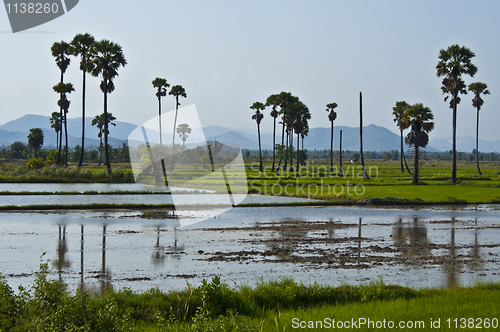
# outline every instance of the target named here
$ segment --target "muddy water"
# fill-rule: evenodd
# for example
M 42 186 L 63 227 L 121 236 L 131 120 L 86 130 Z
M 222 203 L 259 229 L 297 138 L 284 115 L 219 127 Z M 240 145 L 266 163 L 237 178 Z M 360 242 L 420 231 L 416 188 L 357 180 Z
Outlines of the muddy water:
M 13 288 L 33 283 L 33 272 L 38 269 L 41 254 L 46 253 L 42 260 L 50 259 L 51 276 L 68 284 L 70 289 L 83 288 L 101 291 L 110 287 L 117 289 L 130 288 L 136 291 L 144 291 L 152 287 L 168 290 L 184 288 L 187 282 L 196 286 L 204 279 L 218 275 L 231 286 L 246 284 L 255 285 L 257 281 L 290 277 L 303 282 L 335 285 L 384 280 L 384 282 L 414 287 L 446 287 L 471 284 L 476 281 L 487 280 L 500 281 L 500 207 L 484 205 L 465 209 L 424 209 L 418 210 L 323 207 L 285 207 L 235 208 L 220 215 L 214 210 L 176 212 L 194 220 L 207 219 L 189 227 L 175 228 L 178 224 L 171 211 L 144 212 L 140 211 L 111 212 L 19 213 L 0 213 L 0 270 Z

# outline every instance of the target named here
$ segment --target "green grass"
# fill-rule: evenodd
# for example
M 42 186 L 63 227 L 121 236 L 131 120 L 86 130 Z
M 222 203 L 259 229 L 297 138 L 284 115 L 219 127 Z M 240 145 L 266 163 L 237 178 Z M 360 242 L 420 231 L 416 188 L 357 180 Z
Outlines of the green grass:
M 381 282 L 351 286 L 330 287 L 316 284 L 307 286 L 289 279 L 260 283 L 254 287 L 244 286 L 233 289 L 216 277 L 209 281 L 204 280 L 199 287 L 188 286 L 183 290 L 165 293 L 155 288 L 143 293 L 135 293 L 129 290 L 109 291 L 103 294 L 76 293 L 72 294 L 66 291 L 64 284 L 48 279 L 49 272 L 48 263 L 42 263 L 32 287 L 21 287 L 17 295 L 0 274 L 0 331 L 289 331 L 300 321 L 323 321 L 330 319 L 349 321 L 365 318 L 374 321 L 422 321 L 426 324 L 440 319 L 442 329 L 446 329 L 446 319 L 464 318 L 499 319 L 500 309 L 496 304 L 500 299 L 500 283 L 479 284 L 466 288 L 438 289 L 413 289 L 405 287 L 387 285 Z
M 264 163 L 265 171 L 260 173 L 256 164 L 247 164 L 244 172 L 239 172 L 234 168 L 226 172 L 231 179 L 231 192 L 256 194 L 313 198 L 321 199 L 336 204 L 351 204 L 366 203 L 366 199 L 392 197 L 402 200 L 398 204 L 410 204 L 435 203 L 444 204 L 455 203 L 459 204 L 472 203 L 500 203 L 500 164 L 489 163 L 481 166 L 483 175 L 479 176 L 473 163 L 459 163 L 457 176 L 460 184 L 450 184 L 451 172 L 448 163 L 433 161 L 423 161 L 420 173 L 420 185 L 411 184 L 412 176 L 407 173 L 401 173 L 397 162 L 366 161 L 366 168 L 370 179 L 363 179 L 360 165 L 344 164 L 344 175 L 339 174 L 338 168 L 330 175 L 329 165 L 313 160 L 309 166 L 301 168 L 296 172 L 281 172 L 277 175 L 271 171 L 271 166 L 269 162 Z M 67 183 L 75 182 L 90 183 L 94 182 L 115 183 L 134 183 L 133 170 L 124 168 L 114 169 L 110 177 L 105 169 L 84 168 L 79 170 L 75 167 L 45 167 L 39 170 L 31 170 L 26 167 L 1 164 L 0 169 L 0 182 L 35 182 L 48 183 L 52 182 Z M 213 190 L 217 193 L 226 193 L 226 184 L 211 176 L 208 170 L 194 165 L 186 165 L 179 168 L 168 179 L 170 186 L 190 187 L 189 181 L 204 176 L 203 180 L 196 181 L 196 189 Z M 155 183 L 152 175 L 145 175 L 140 179 L 145 183 Z

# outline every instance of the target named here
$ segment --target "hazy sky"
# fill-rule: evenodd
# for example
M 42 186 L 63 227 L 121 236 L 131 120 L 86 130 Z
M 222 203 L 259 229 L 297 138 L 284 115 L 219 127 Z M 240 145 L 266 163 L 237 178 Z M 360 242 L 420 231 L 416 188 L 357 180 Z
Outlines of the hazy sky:
M 180 103 L 184 106 L 195 104 L 204 126 L 213 125 L 256 128 L 250 107 L 254 101 L 264 101 L 270 94 L 288 91 L 297 96 L 308 106 L 312 114 L 310 127 L 329 127 L 325 104 L 335 102 L 339 104 L 336 125 L 358 126 L 359 92 L 363 92 L 364 123 L 384 126 L 395 132 L 399 132 L 392 120 L 392 108 L 396 101 L 421 102 L 434 112 L 436 126 L 430 137 L 451 137 L 451 112 L 440 91 L 441 80 L 435 76 L 439 50 L 455 43 L 471 48 L 477 55 L 473 60 L 479 70 L 474 78 L 465 77 L 466 84 L 478 81 L 486 82 L 492 95 L 486 96 L 481 115 L 481 138 L 492 141 L 500 139 L 498 128 L 500 96 L 500 48 L 497 35 L 500 30 L 500 1 L 387 1 L 269 0 L 236 1 L 168 1 L 164 0 L 126 1 L 81 0 L 74 9 L 58 19 L 27 31 L 13 34 L 5 11 L 0 10 L 0 38 L 3 50 L 0 55 L 0 125 L 28 113 L 48 115 L 57 110 L 57 95 L 52 90 L 60 75 L 50 51 L 53 41 L 69 41 L 78 33 L 91 33 L 98 39 L 109 39 L 121 45 L 128 62 L 115 80 L 116 90 L 109 96 L 109 109 L 118 119 L 139 125 L 157 115 L 157 102 L 151 82 L 155 77 L 164 77 L 172 85 L 181 84 L 189 97 Z M 463 97 L 458 109 L 458 134 L 475 136 L 475 115 L 470 94 Z M 72 82 L 77 90 L 71 94 L 70 117 L 78 117 L 81 111 L 81 74 L 77 61 L 74 57 L 66 75 L 66 81 Z M 88 117 L 101 113 L 103 96 L 99 89 L 99 78 L 88 78 Z M 272 132 L 272 119 L 266 109 L 262 130 Z M 174 98 L 168 96 L 163 99 L 163 110 L 174 109 Z

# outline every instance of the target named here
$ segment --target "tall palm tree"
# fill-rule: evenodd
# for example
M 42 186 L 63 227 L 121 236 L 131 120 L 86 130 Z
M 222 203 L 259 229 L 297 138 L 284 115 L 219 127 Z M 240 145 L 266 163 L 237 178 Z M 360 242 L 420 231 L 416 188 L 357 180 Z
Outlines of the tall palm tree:
M 263 170 L 262 157 L 261 149 L 260 128 L 260 124 L 264 116 L 261 112 L 265 109 L 265 105 L 263 103 L 259 102 L 254 102 L 252 106 L 249 108 L 254 109 L 255 113 L 252 117 L 252 119 L 256 121 L 258 130 L 259 151 L 259 161 L 260 159 L 259 168 L 260 172 L 264 171 Z
M 466 74 L 473 77 L 477 71 L 477 67 L 471 63 L 471 59 L 476 55 L 470 49 L 465 47 L 455 44 L 445 49 L 440 49 L 439 61 L 436 67 L 438 77 L 443 76 L 442 85 L 441 89 L 443 94 L 449 94 L 445 97 L 445 101 L 451 96 L 450 106 L 453 110 L 453 117 L 452 124 L 453 128 L 452 141 L 452 177 L 451 179 L 452 183 L 457 183 L 457 178 L 456 173 L 457 171 L 456 158 L 456 132 L 457 110 L 457 106 L 460 101 L 459 94 L 467 94 L 466 85 L 462 79 L 462 75 Z
M 412 182 L 414 184 L 418 184 L 419 168 L 419 148 L 427 146 L 429 139 L 428 134 L 434 127 L 434 122 L 431 121 L 435 118 L 434 117 L 430 108 L 424 107 L 422 103 L 419 103 L 407 106 L 405 112 L 408 119 L 408 123 L 411 128 L 410 132 L 406 135 L 405 141 L 408 145 L 412 145 L 414 148 L 414 170 Z
M 113 80 L 118 74 L 118 69 L 125 66 L 127 62 L 123 53 L 121 46 L 108 40 L 102 40 L 95 43 L 95 46 L 91 50 L 89 59 L 87 63 L 87 70 L 95 77 L 101 76 L 102 82 L 101 80 L 100 88 L 104 95 L 104 115 L 107 119 L 107 94 L 113 92 L 115 88 Z M 108 144 L 108 121 L 104 121 L 104 133 L 105 163 L 108 170 L 108 174 L 111 174 L 111 168 L 109 159 Z
M 65 145 L 65 159 L 64 164 L 67 165 L 68 148 L 68 144 L 67 125 L 66 121 L 68 110 L 70 106 L 70 102 L 67 98 L 66 94 L 70 93 L 75 90 L 71 83 L 64 83 L 60 82 L 52 88 L 55 92 L 59 93 L 60 97 L 59 101 L 57 103 L 60 109 L 64 111 L 63 120 L 64 118 L 65 140 L 66 140 Z
M 83 34 L 77 34 L 72 41 L 70 50 L 72 55 L 77 56 L 79 55 L 81 60 L 80 63 L 80 69 L 82 72 L 83 79 L 82 90 L 82 138 L 80 158 L 78 164 L 78 169 L 82 166 L 84 155 L 85 129 L 85 104 L 86 82 L 86 76 L 87 70 L 86 65 L 88 60 L 90 49 L 94 46 L 95 40 L 93 36 L 87 33 Z
M 56 149 L 60 148 L 59 147 L 59 132 L 61 129 L 61 121 L 60 114 L 57 112 L 53 112 L 50 119 L 51 127 L 52 128 L 55 130 L 56 134 Z
M 172 144 L 172 151 L 171 170 L 175 169 L 174 168 L 174 151 L 175 135 L 175 131 L 178 112 L 178 106 L 180 106 L 179 99 L 180 95 L 181 96 L 185 98 L 187 97 L 187 93 L 186 95 L 185 90 L 181 85 L 174 85 L 176 86 L 172 86 L 171 91 L 170 89 L 169 95 L 173 95 L 175 97 L 176 101 L 176 109 L 173 128 L 174 128 Z
M 394 121 L 397 125 L 400 130 L 400 167 L 401 173 L 404 173 L 403 161 L 404 159 L 404 149 L 403 134 L 403 130 L 407 129 L 409 126 L 405 112 L 408 105 L 405 101 L 398 101 L 393 109 Z M 408 168 L 407 169 L 410 174 L 411 174 Z
M 98 167 L 99 166 L 101 165 L 102 155 L 102 139 L 104 132 L 105 124 L 105 120 L 104 122 L 105 116 L 103 112 L 102 114 L 96 115 L 93 120 L 92 119 L 91 125 L 96 127 L 99 131 L 98 136 L 100 140 L 99 150 L 100 154 Z M 112 114 L 111 112 L 108 112 L 106 117 L 108 125 L 108 129 L 110 124 L 111 125 L 116 126 L 114 122 L 116 119 Z M 109 128 L 108 130 L 107 134 L 109 134 Z
M 282 115 L 282 136 L 281 151 L 280 158 L 276 172 L 279 172 L 281 166 L 281 162 L 283 157 L 286 153 L 285 142 L 284 138 L 285 132 L 285 127 L 288 116 L 288 110 L 294 102 L 298 102 L 298 98 L 294 96 L 288 92 L 282 92 L 278 96 L 279 100 L 280 112 L 278 113 Z M 288 129 L 287 132 L 288 134 Z M 286 156 L 285 159 L 286 161 Z M 286 164 L 285 167 L 286 169 Z
M 326 105 L 326 111 L 329 112 L 328 116 L 329 120 L 331 123 L 331 137 L 330 162 L 331 160 L 330 168 L 330 172 L 333 172 L 333 141 L 334 125 L 334 121 L 337 117 L 337 113 L 333 110 L 338 107 L 337 103 L 333 102 Z
M 67 56 L 70 55 L 70 45 L 63 41 L 59 42 L 55 42 L 51 47 L 51 51 L 52 55 L 55 59 L 56 63 L 60 70 L 61 74 L 60 79 L 60 83 L 64 83 L 64 74 L 68 67 L 70 63 L 70 58 Z M 56 165 L 59 165 L 62 143 L 62 131 L 61 129 L 59 140 L 60 143 L 56 160 Z M 60 115 L 61 123 L 65 122 L 64 121 L 64 117 L 63 110 L 64 109 L 60 108 Z M 60 99 L 62 99 L 62 95 L 60 95 Z
M 475 106 L 477 110 L 476 133 L 476 160 L 477 168 L 479 175 L 482 175 L 479 165 L 478 139 L 479 123 L 479 112 L 483 104 L 484 104 L 484 100 L 481 98 L 481 94 L 487 95 L 491 93 L 487 89 L 487 84 L 480 82 L 476 82 L 471 84 L 467 87 L 469 91 L 474 93 L 474 97 L 472 100 L 472 104 L 474 108 Z
M 166 96 L 167 92 L 167 88 L 171 86 L 168 84 L 166 79 L 157 77 L 156 79 L 152 81 L 152 83 L 153 87 L 157 89 L 156 96 L 158 98 L 159 110 L 159 128 L 160 142 L 160 146 L 162 146 L 162 139 L 161 120 L 161 113 L 162 115 L 161 108 L 161 97 L 162 97 Z
M 308 122 L 311 118 L 310 112 L 307 106 L 301 102 L 296 103 L 298 106 L 293 125 L 293 129 L 297 136 L 297 150 L 296 148 L 297 153 L 296 160 L 297 158 L 296 167 L 296 171 L 300 170 L 299 169 L 299 160 L 301 157 L 299 146 L 300 148 L 300 136 L 306 129 L 308 132 Z
M 274 94 L 270 96 L 269 96 L 266 101 L 266 106 L 271 106 L 272 104 L 272 111 L 270 112 L 270 116 L 273 117 L 274 122 L 273 129 L 273 157 L 272 172 L 276 171 L 275 170 L 275 150 L 276 152 L 275 145 L 275 140 L 276 122 L 276 118 L 277 118 L 279 114 L 276 108 L 279 106 L 279 100 L 278 95 Z

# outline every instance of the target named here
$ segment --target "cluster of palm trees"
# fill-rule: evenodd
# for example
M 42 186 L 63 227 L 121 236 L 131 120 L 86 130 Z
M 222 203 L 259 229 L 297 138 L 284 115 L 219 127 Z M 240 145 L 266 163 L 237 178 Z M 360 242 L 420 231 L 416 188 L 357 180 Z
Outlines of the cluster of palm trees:
M 67 124 L 66 117 L 71 102 L 67 98 L 67 94 L 71 93 L 75 89 L 71 83 L 64 83 L 64 74 L 69 66 L 71 61 L 69 56 L 80 56 L 80 68 L 83 74 L 82 101 L 82 137 L 81 152 L 78 167 L 82 166 L 84 153 L 85 121 L 85 108 L 86 74 L 90 73 L 93 77 L 101 77 L 100 88 L 104 95 L 103 129 L 100 131 L 104 136 L 105 164 L 110 174 L 111 171 L 108 148 L 108 125 L 110 121 L 110 116 L 107 110 L 107 95 L 115 90 L 114 80 L 118 73 L 118 69 L 125 66 L 127 62 L 124 56 L 121 46 L 108 40 L 96 41 L 91 34 L 77 34 L 71 42 L 69 43 L 63 41 L 54 43 L 51 48 L 52 54 L 61 72 L 61 78 L 59 83 L 53 87 L 54 91 L 60 94 L 59 100 L 57 103 L 60 109 L 59 115 L 53 113 L 51 120 L 51 127 L 59 132 L 58 149 L 56 164 L 59 164 L 61 154 L 62 142 L 62 127 L 64 124 L 65 136 L 65 159 L 64 163 L 66 166 L 68 151 Z
M 168 93 L 168 94 L 174 96 L 176 101 L 175 115 L 173 128 L 172 149 L 172 156 L 171 160 L 170 169 L 173 170 L 174 168 L 174 159 L 173 154 L 175 142 L 176 129 L 182 140 L 184 145 L 187 138 L 187 134 L 191 132 L 191 128 L 187 124 L 183 124 L 176 128 L 176 125 L 178 113 L 178 108 L 181 104 L 179 102 L 179 97 L 188 98 L 185 89 L 180 85 L 173 85 Z M 161 97 L 167 96 L 167 90 L 170 86 L 165 78 L 160 78 L 158 77 L 152 81 L 153 88 L 157 89 L 155 96 L 158 98 L 159 110 L 159 124 L 160 146 L 161 148 L 163 146 L 162 141 L 161 114 L 162 116 L 161 105 Z M 162 166 L 165 174 L 165 167 L 163 159 L 162 161 Z
M 303 139 L 309 132 L 308 121 L 311 117 L 309 110 L 299 99 L 288 92 L 282 92 L 268 97 L 265 104 L 256 101 L 250 108 L 255 112 L 251 118 L 257 122 L 259 147 L 260 171 L 263 171 L 260 132 L 260 125 L 264 115 L 262 111 L 269 106 L 273 107 L 270 113 L 274 120 L 273 135 L 273 156 L 272 171 L 275 171 L 276 146 L 280 149 L 280 159 L 277 167 L 276 174 L 280 170 L 283 157 L 285 155 L 285 161 L 283 169 L 287 169 L 287 160 L 290 155 L 290 171 L 293 171 L 292 161 L 293 155 L 293 133 L 297 134 L 297 169 L 300 161 L 304 162 L 304 148 Z M 455 44 L 445 49 L 441 49 L 439 55 L 439 61 L 436 67 L 438 77 L 443 77 L 441 90 L 446 96 L 444 101 L 450 100 L 449 104 L 453 112 L 452 179 L 452 183 L 457 183 L 456 150 L 456 130 L 457 106 L 460 102 L 459 94 L 467 94 L 467 90 L 473 93 L 472 105 L 477 109 L 476 134 L 476 161 L 478 172 L 481 176 L 479 164 L 478 134 L 479 130 L 479 112 L 484 102 L 481 96 L 490 94 L 486 84 L 481 82 L 470 83 L 467 87 L 461 75 L 469 75 L 473 77 L 477 71 L 477 67 L 470 60 L 476 55 L 468 48 Z M 429 139 L 428 134 L 434 127 L 432 111 L 421 103 L 411 105 L 403 101 L 398 101 L 393 109 L 394 120 L 400 130 L 401 143 L 401 172 L 405 172 L 403 162 L 408 172 L 412 174 L 407 165 L 404 153 L 403 130 L 410 128 L 409 132 L 404 139 L 407 145 L 413 146 L 414 162 L 413 183 L 418 184 L 419 167 L 418 162 L 420 148 L 427 146 Z M 334 102 L 326 105 L 326 109 L 331 126 L 330 171 L 333 172 L 333 134 L 334 122 L 338 116 L 335 109 L 339 106 Z M 360 145 L 361 161 L 365 176 L 362 146 L 362 96 L 360 92 Z M 279 116 L 282 124 L 281 146 L 275 143 L 276 126 L 276 120 Z M 299 139 L 302 135 L 302 150 L 299 154 Z M 342 163 L 340 169 L 342 174 Z
M 281 114 L 282 134 L 281 146 L 279 146 L 280 152 L 280 157 L 276 172 L 279 172 L 284 156 L 284 163 L 283 170 L 287 169 L 288 156 L 290 159 L 290 171 L 293 171 L 293 135 L 297 134 L 297 141 L 296 166 L 298 170 L 299 164 L 305 164 L 304 146 L 303 141 L 305 136 L 307 136 L 309 129 L 308 121 L 312 118 L 308 108 L 298 97 L 294 96 L 289 92 L 282 92 L 279 94 L 273 94 L 268 97 L 265 104 L 256 101 L 250 108 L 256 112 L 252 117 L 257 123 L 259 144 L 260 170 L 263 171 L 260 134 L 260 124 L 264 116 L 262 112 L 266 107 L 271 106 L 272 110 L 269 115 L 274 118 L 273 139 L 273 158 L 272 171 L 275 172 L 276 142 L 275 143 L 276 120 Z M 302 152 L 300 149 L 300 138 L 302 138 Z
M 446 96 L 444 100 L 450 99 L 449 105 L 453 112 L 452 117 L 453 121 L 452 148 L 452 183 L 457 183 L 456 148 L 456 136 L 457 106 L 461 100 L 458 94 L 467 94 L 467 90 L 474 93 L 472 104 L 477 110 L 476 137 L 476 161 L 479 175 L 481 172 L 479 167 L 478 146 L 479 111 L 484 102 L 481 97 L 481 94 L 489 94 L 486 84 L 481 82 L 472 83 L 467 86 L 462 78 L 463 75 L 468 75 L 472 77 L 476 74 L 477 68 L 472 62 L 472 58 L 475 57 L 475 53 L 466 47 L 455 44 L 445 49 L 441 49 L 439 55 L 439 61 L 436 68 L 438 78 L 443 76 L 441 90 Z

